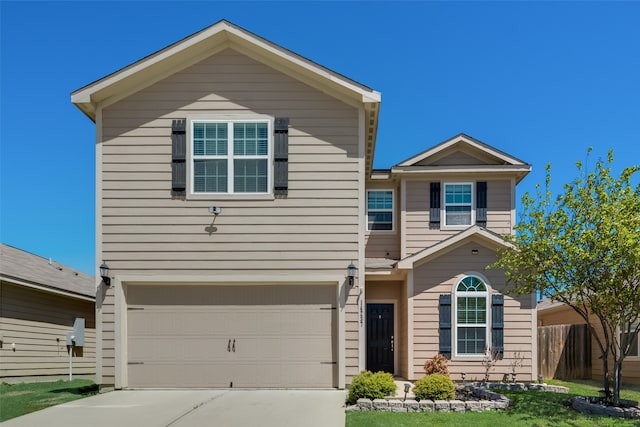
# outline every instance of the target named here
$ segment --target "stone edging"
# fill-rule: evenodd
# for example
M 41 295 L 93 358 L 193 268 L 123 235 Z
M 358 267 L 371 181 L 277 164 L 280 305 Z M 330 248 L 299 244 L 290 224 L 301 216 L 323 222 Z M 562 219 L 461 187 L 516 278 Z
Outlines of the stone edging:
M 612 406 L 607 406 L 596 403 L 591 403 L 587 397 L 576 397 L 572 399 L 572 408 L 577 411 L 590 414 L 604 416 L 633 419 L 640 419 L 640 409 L 636 407 L 623 408 Z
M 376 399 L 372 400 L 364 398 L 358 399 L 357 404 L 346 407 L 346 412 L 369 411 L 408 412 L 464 412 L 468 411 L 477 412 L 507 409 L 511 401 L 505 396 L 489 389 L 508 390 L 532 390 L 549 391 L 561 393 L 568 393 L 568 388 L 564 387 L 544 384 L 528 383 L 471 383 L 464 385 L 469 387 L 472 395 L 480 400 L 463 401 L 459 400 L 426 400 L 418 401 L 411 399 L 404 400 L 397 398 Z
M 484 388 L 471 385 L 470 388 L 473 395 L 481 400 L 464 401 L 458 400 L 425 400 L 417 401 L 413 399 L 404 400 L 395 398 L 381 399 L 376 399 L 372 400 L 364 398 L 358 399 L 357 404 L 346 407 L 346 412 L 369 411 L 404 412 L 464 412 L 468 411 L 477 412 L 481 412 L 494 409 L 505 409 L 510 405 L 510 400 L 504 395 L 488 390 Z

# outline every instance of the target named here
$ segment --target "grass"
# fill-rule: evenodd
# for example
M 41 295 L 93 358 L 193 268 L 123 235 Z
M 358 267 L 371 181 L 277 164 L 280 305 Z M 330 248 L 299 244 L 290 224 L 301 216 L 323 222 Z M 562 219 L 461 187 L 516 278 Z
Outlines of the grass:
M 592 381 L 574 381 L 570 382 L 551 380 L 547 383 L 569 387 L 569 394 L 531 391 L 500 391 L 512 400 L 510 407 L 504 411 L 495 411 L 480 413 L 441 413 L 437 412 L 425 413 L 358 412 L 348 413 L 346 419 L 346 427 L 376 427 L 391 426 L 395 427 L 464 426 L 485 427 L 514 426 L 548 427 L 589 427 L 594 426 L 640 427 L 640 420 L 627 420 L 592 416 L 578 413 L 565 405 L 571 397 L 582 395 L 597 395 L 601 385 Z M 622 399 L 640 400 L 640 385 L 624 387 L 621 395 Z
M 0 422 L 43 409 L 52 406 L 97 394 L 98 390 L 98 386 L 91 381 L 87 380 L 74 380 L 70 382 L 65 381 L 11 384 L 4 383 L 0 384 Z

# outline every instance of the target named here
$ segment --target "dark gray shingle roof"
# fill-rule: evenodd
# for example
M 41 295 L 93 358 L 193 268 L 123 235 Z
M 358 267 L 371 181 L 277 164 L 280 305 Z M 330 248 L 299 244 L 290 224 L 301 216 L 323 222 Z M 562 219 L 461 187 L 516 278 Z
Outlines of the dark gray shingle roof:
M 0 244 L 0 278 L 9 282 L 16 281 L 73 294 L 94 298 L 96 294 L 94 277 L 48 259 L 22 250 L 5 244 Z

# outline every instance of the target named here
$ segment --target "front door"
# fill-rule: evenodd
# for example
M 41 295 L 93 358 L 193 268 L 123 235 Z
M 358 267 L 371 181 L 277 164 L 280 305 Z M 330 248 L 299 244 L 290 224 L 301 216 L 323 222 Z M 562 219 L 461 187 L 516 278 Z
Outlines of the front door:
M 367 306 L 367 369 L 373 372 L 383 371 L 394 374 L 394 304 L 385 304 L 369 303 Z

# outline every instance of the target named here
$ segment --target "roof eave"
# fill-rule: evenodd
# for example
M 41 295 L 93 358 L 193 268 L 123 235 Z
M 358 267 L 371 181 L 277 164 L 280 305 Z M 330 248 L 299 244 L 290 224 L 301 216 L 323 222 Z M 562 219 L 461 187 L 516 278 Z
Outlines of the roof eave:
M 409 256 L 399 261 L 396 265 L 398 269 L 412 269 L 426 261 L 445 253 L 463 244 L 469 239 L 474 238 L 481 240 L 496 247 L 509 248 L 515 248 L 512 244 L 506 241 L 500 236 L 496 234 L 478 226 L 472 226 L 467 229 L 441 242 L 419 252 Z
M 353 105 L 366 103 L 379 104 L 381 97 L 380 93 L 275 44 L 226 21 L 221 21 L 96 81 L 71 93 L 71 101 L 85 114 L 95 122 L 95 106 L 101 103 L 105 106 L 193 64 L 223 49 L 230 47 L 263 61 L 269 65 L 341 99 L 351 100 Z

